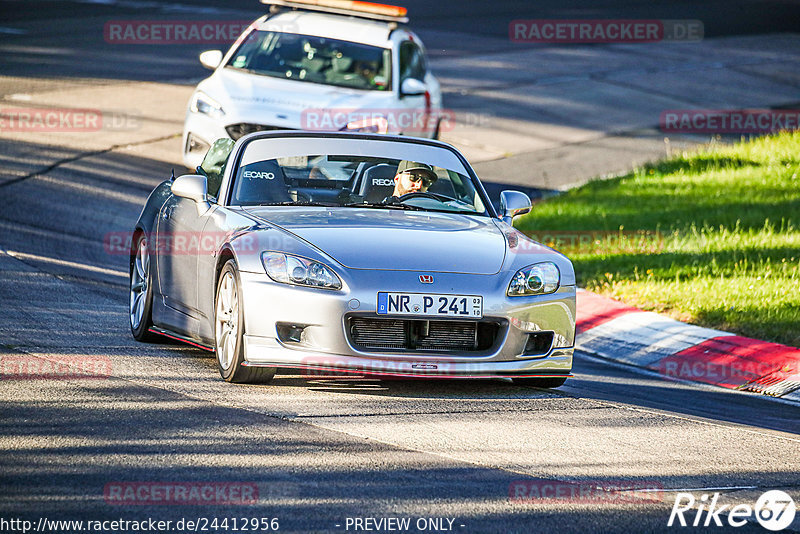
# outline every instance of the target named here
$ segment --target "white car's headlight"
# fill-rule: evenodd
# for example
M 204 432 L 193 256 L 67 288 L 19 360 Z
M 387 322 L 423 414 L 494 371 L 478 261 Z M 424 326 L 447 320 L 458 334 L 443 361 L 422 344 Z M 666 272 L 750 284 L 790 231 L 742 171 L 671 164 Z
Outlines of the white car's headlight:
M 516 272 L 509 285 L 507 292 L 508 296 L 541 295 L 552 293 L 558 289 L 560 281 L 560 273 L 557 266 L 551 262 L 545 262 L 526 267 Z
M 216 119 L 220 119 L 224 117 L 225 113 L 221 105 L 209 96 L 201 91 L 197 91 L 193 96 L 191 101 L 190 108 L 191 112 L 204 114 Z
M 338 276 L 324 264 L 303 258 L 278 252 L 264 252 L 261 257 L 263 265 L 269 277 L 276 282 L 327 289 L 341 289 L 342 283 Z

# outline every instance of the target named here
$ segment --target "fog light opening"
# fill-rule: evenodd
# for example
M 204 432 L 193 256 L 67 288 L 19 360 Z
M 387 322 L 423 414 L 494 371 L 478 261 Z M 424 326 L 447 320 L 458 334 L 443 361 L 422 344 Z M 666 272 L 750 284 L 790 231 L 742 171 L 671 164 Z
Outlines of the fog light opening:
M 276 323 L 277 334 L 280 341 L 286 343 L 302 343 L 306 340 L 305 331 L 308 325 L 304 325 L 291 323 Z
M 210 148 L 210 144 L 191 133 L 189 133 L 187 137 L 185 152 L 188 153 L 199 152 L 205 154 L 208 150 Z
M 529 334 L 523 353 L 523 355 L 543 355 L 548 353 L 552 346 L 554 336 L 554 332 L 550 331 L 543 331 Z

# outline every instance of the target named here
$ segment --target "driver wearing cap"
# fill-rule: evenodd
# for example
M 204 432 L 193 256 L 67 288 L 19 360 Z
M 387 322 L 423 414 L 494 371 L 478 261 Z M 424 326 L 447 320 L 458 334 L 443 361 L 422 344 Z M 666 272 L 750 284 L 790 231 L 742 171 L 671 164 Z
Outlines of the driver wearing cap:
M 394 179 L 395 185 L 392 197 L 400 197 L 410 193 L 421 192 L 425 192 L 438 178 L 432 167 L 423 163 L 404 160 L 399 163 Z

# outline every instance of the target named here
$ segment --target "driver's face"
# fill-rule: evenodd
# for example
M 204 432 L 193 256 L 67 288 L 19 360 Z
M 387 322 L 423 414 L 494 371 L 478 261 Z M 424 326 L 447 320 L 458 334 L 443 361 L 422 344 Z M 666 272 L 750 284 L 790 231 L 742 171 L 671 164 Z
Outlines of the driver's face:
M 404 172 L 395 176 L 395 196 L 400 196 L 414 192 L 426 192 L 432 181 L 429 176 L 429 174 L 423 171 L 415 171 L 413 170 Z

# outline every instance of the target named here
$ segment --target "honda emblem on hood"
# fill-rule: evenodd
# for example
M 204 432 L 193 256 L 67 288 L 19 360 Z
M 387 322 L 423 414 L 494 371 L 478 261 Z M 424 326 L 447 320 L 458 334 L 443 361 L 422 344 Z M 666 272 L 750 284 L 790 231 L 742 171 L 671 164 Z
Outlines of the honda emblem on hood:
M 420 275 L 419 278 L 420 282 L 425 284 L 429 284 L 433 283 L 434 280 L 432 275 Z

